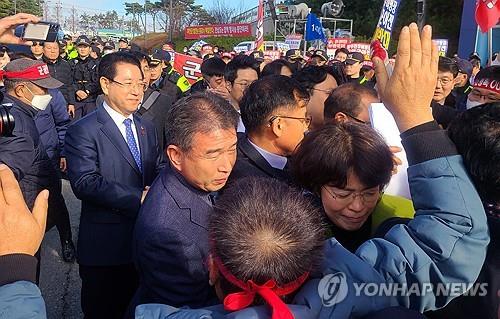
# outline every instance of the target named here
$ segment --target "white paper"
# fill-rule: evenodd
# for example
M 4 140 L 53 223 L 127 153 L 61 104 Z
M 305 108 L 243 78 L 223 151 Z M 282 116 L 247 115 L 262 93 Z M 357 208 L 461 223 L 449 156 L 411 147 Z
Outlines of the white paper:
M 398 173 L 392 176 L 391 180 L 388 186 L 386 187 L 385 192 L 390 195 L 401 196 L 411 200 L 407 174 L 408 164 L 406 154 L 401 143 L 400 133 L 396 123 L 392 115 L 382 103 L 372 103 L 369 109 L 370 118 L 372 127 L 380 133 L 386 141 L 389 146 L 397 146 L 402 148 L 402 152 L 395 154 L 404 164 L 398 167 Z

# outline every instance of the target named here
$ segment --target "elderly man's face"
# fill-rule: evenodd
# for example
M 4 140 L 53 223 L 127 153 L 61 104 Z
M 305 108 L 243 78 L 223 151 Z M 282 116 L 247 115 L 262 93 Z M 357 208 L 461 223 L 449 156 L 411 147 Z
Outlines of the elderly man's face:
M 172 153 L 167 151 L 171 161 L 177 163 L 174 165 L 188 182 L 198 189 L 208 192 L 218 191 L 225 186 L 236 160 L 237 137 L 235 129 L 217 129 L 209 133 L 202 133 L 198 132 L 194 134 L 190 150 L 184 151 L 177 148 L 175 159 L 171 158 Z M 176 146 L 168 146 L 170 148 Z
M 43 53 L 47 59 L 51 60 L 55 60 L 58 59 L 59 55 L 59 47 L 58 43 L 54 42 L 45 42 L 43 48 Z

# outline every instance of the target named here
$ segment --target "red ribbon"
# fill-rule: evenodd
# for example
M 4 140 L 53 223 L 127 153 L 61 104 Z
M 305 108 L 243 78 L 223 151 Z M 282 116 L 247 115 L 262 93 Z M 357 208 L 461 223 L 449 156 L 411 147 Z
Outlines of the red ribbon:
M 270 279 L 265 283 L 261 285 L 256 284 L 253 280 L 249 280 L 245 283 L 234 276 L 222 263 L 218 258 L 214 257 L 215 264 L 216 264 L 220 273 L 233 285 L 243 290 L 242 292 L 233 293 L 226 296 L 223 303 L 226 310 L 231 311 L 237 311 L 245 308 L 249 306 L 253 303 L 256 294 L 258 294 L 269 304 L 272 309 L 272 319 L 294 319 L 293 315 L 287 306 L 280 297 L 287 295 L 295 291 L 302 286 L 309 276 L 309 272 L 306 272 L 294 281 L 280 287 L 276 283 L 274 279 Z
M 43 79 L 51 77 L 49 71 L 47 64 L 41 63 L 30 67 L 24 70 L 20 71 L 10 71 L 0 70 L 0 80 L 7 79 L 12 79 L 27 80 L 29 81 Z

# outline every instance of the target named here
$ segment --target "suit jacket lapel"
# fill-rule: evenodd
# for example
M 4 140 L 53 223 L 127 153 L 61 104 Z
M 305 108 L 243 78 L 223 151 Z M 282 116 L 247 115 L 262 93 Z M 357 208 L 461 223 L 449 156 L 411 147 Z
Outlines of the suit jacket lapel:
M 259 152 L 255 149 L 253 145 L 251 145 L 246 136 L 240 139 L 239 143 L 239 147 L 242 153 L 250 159 L 253 163 L 267 174 L 271 176 L 279 179 L 283 178 L 283 172 L 277 169 L 273 168 Z
M 119 152 L 138 174 L 141 175 L 141 174 L 126 142 L 118 128 L 115 123 L 110 116 L 101 105 L 97 110 L 98 121 L 103 124 L 102 125 L 101 129 L 108 138 L 116 148 Z

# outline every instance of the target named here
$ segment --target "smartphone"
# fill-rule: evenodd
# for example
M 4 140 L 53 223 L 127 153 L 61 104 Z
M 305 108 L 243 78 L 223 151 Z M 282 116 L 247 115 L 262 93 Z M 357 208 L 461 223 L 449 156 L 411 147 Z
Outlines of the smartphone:
M 36 41 L 55 42 L 57 39 L 60 26 L 59 24 L 50 22 L 40 22 L 35 24 L 31 23 L 25 24 L 21 37 L 23 40 Z

